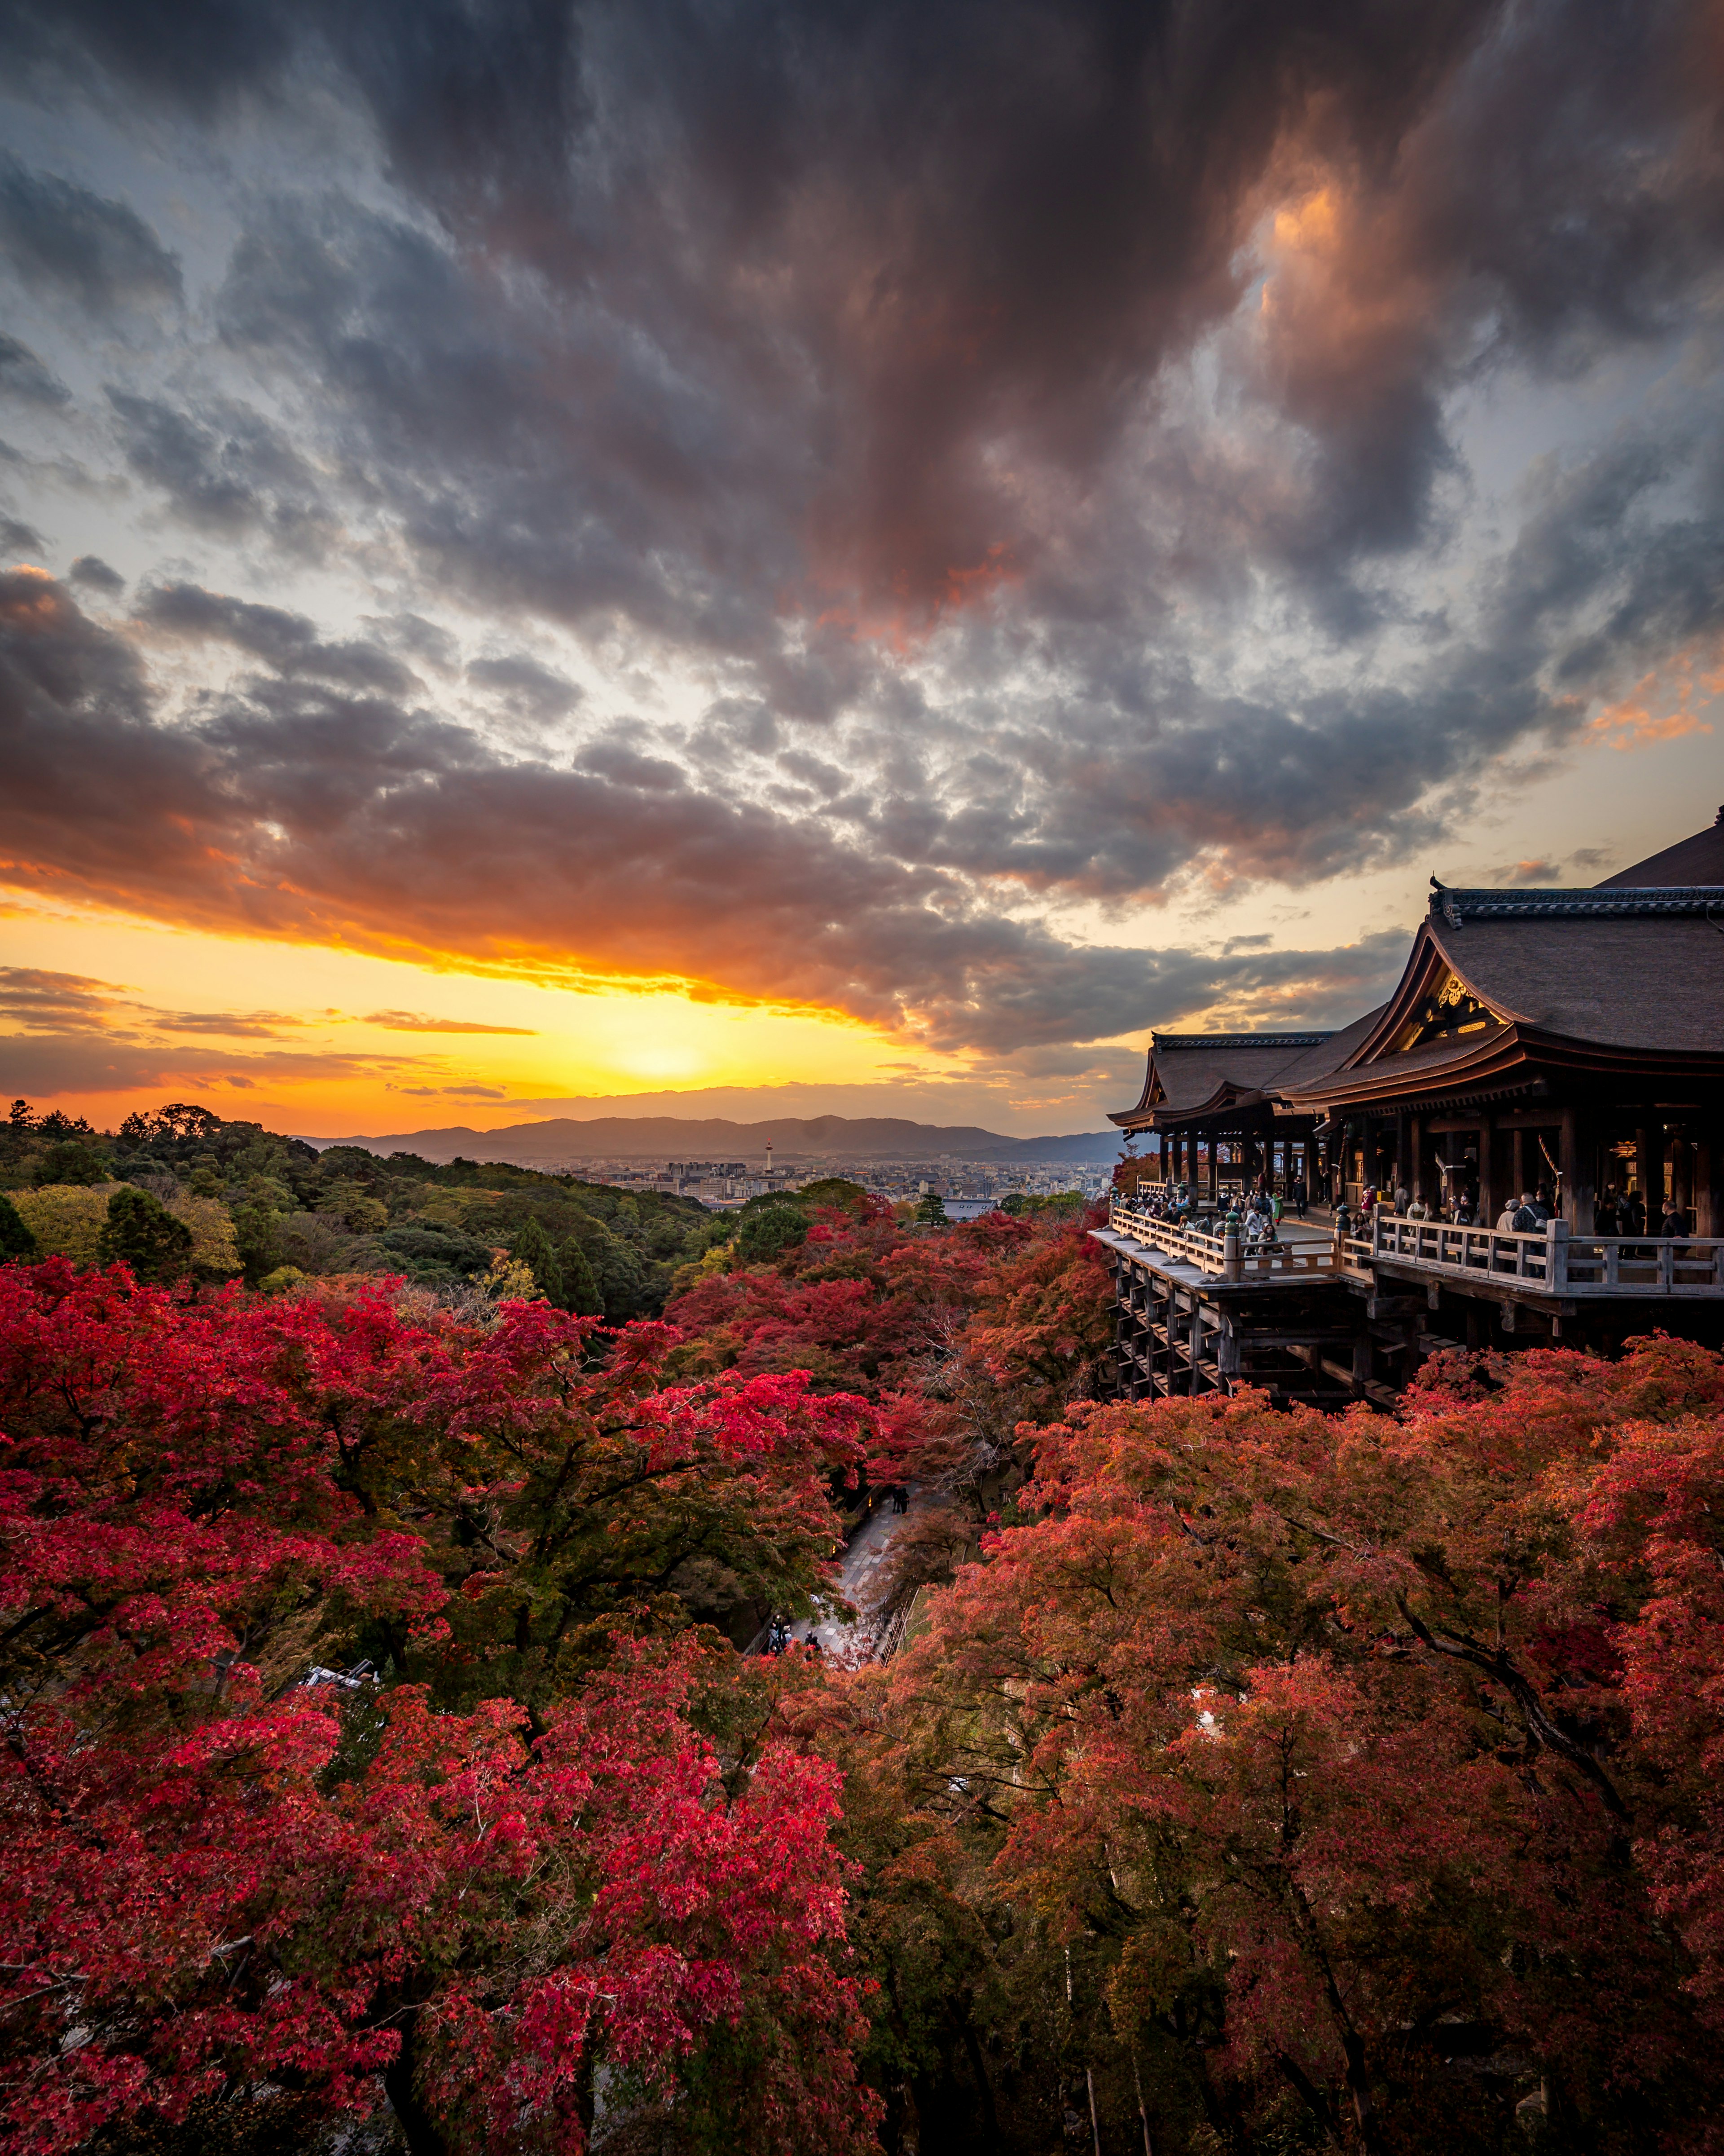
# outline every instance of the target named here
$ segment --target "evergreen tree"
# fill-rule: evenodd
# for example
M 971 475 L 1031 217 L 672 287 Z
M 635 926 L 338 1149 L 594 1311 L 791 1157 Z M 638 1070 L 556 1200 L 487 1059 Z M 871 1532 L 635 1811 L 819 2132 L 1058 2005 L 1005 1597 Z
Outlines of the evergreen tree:
M 128 1185 L 115 1192 L 109 1201 L 107 1223 L 100 1237 L 100 1251 L 102 1263 L 126 1262 L 139 1281 L 167 1281 L 182 1276 L 188 1268 L 194 1241 L 192 1230 L 148 1192 Z
M 38 1249 L 37 1238 L 6 1194 L 0 1193 L 0 1262 L 13 1259 L 31 1259 L 36 1255 Z
M 772 1263 L 806 1240 L 809 1229 L 809 1221 L 799 1209 L 780 1203 L 743 1214 L 736 1239 L 737 1253 L 746 1265 Z
M 591 1261 L 577 1240 L 572 1235 L 562 1245 L 559 1256 L 566 1297 L 564 1306 L 577 1314 L 606 1316 L 605 1306 Z
M 541 1293 L 556 1307 L 569 1308 L 563 1273 L 555 1249 L 537 1217 L 530 1214 L 516 1232 L 511 1248 L 511 1256 L 528 1267 Z
M 916 1209 L 916 1217 L 919 1223 L 930 1226 L 947 1224 L 947 1218 L 942 1194 L 930 1190 L 921 1199 Z

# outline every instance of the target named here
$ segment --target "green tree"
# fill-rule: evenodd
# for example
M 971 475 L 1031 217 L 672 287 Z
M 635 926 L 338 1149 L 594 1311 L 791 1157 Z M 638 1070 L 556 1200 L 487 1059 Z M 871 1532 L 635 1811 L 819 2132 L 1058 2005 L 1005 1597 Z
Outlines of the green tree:
M 516 1230 L 510 1249 L 513 1258 L 528 1267 L 539 1290 L 555 1307 L 567 1308 L 566 1283 L 557 1254 L 539 1219 L 530 1214 Z
M 576 1314 L 601 1316 L 606 1315 L 603 1296 L 592 1264 L 578 1240 L 572 1235 L 564 1241 L 558 1254 L 565 1293 L 564 1306 Z
M 38 1250 L 37 1239 L 9 1199 L 0 1193 L 0 1260 L 34 1258 Z
M 254 1196 L 234 1206 L 233 1211 L 237 1250 L 247 1285 L 255 1286 L 280 1265 L 278 1231 L 280 1216 L 275 1207 L 265 1200 Z
M 148 1192 L 128 1185 L 115 1192 L 109 1201 L 107 1224 L 100 1236 L 100 1254 L 103 1263 L 125 1262 L 140 1281 L 162 1281 L 180 1277 L 188 1267 L 194 1244 L 192 1231 Z
M 93 1146 L 79 1139 L 62 1139 L 46 1147 L 32 1164 L 31 1175 L 37 1186 L 90 1186 L 107 1179 L 109 1166 L 100 1152 Z
M 788 1250 L 801 1245 L 807 1238 L 810 1224 L 805 1216 L 797 1209 L 782 1204 L 743 1216 L 736 1240 L 737 1254 L 747 1265 L 773 1262 Z
M 930 1191 L 922 1198 L 916 1209 L 916 1218 L 920 1224 L 930 1226 L 942 1226 L 948 1224 L 942 1196 L 938 1192 Z

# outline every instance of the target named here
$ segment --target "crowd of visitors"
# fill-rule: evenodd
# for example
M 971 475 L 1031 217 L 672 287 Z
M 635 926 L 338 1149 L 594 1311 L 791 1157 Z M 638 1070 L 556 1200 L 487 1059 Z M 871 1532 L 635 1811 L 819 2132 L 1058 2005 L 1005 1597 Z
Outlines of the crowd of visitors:
M 1367 1185 L 1352 1207 L 1343 1198 L 1334 1206 L 1334 1224 L 1343 1235 L 1369 1234 L 1372 1215 L 1380 1209 L 1408 1219 L 1462 1227 L 1491 1226 L 1496 1233 L 1542 1233 L 1562 1209 L 1550 1183 L 1508 1196 L 1493 1221 L 1481 1217 L 1477 1185 L 1456 1183 L 1451 1193 L 1429 1201 L 1401 1184 L 1392 1190 Z M 1280 1222 L 1288 1213 L 1302 1222 L 1307 1218 L 1311 1192 L 1302 1178 L 1291 1182 L 1284 1198 L 1265 1177 L 1239 1192 L 1225 1191 L 1217 1204 L 1206 1204 L 1186 1183 L 1138 1185 L 1134 1199 L 1148 1219 L 1218 1229 L 1221 1217 L 1237 1207 L 1241 1242 L 1255 1245 L 1276 1241 Z M 1693 1232 L 1690 1213 L 1671 1196 L 1651 1219 L 1639 1190 L 1619 1191 L 1613 1185 L 1598 1193 L 1591 1232 L 1601 1236 L 1639 1236 L 1651 1233 L 1661 1238 L 1680 1238 Z

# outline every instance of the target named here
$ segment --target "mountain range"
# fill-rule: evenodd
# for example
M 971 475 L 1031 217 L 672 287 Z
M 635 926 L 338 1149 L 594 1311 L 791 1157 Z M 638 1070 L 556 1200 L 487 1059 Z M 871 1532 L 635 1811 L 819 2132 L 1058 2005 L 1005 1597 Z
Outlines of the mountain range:
M 614 1158 L 742 1160 L 760 1164 L 770 1139 L 777 1164 L 816 1157 L 929 1161 L 947 1158 L 973 1163 L 1096 1165 L 1116 1159 L 1121 1140 L 1115 1131 L 1015 1139 L 974 1127 L 937 1127 L 899 1118 L 828 1116 L 752 1122 L 656 1116 L 544 1119 L 485 1131 L 456 1126 L 393 1134 L 310 1139 L 316 1146 L 351 1145 L 383 1156 L 405 1151 L 439 1163 L 460 1157 L 533 1167 L 578 1159 Z

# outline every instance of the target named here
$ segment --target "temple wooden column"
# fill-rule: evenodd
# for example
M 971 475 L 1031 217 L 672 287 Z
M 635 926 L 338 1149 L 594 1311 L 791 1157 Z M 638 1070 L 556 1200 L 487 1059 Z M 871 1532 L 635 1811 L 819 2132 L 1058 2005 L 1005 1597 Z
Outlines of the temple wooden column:
M 1572 1106 L 1562 1110 L 1560 1126 L 1561 1210 L 1572 1234 L 1589 1235 L 1594 1231 L 1596 1193 L 1594 1182 L 1597 1147 L 1591 1117 Z
M 1525 1131 L 1516 1123 L 1511 1133 L 1511 1195 L 1516 1203 L 1528 1189 L 1526 1174 Z
M 1478 1132 L 1479 1161 L 1479 1192 L 1477 1217 L 1480 1225 L 1494 1227 L 1500 1204 L 1496 1190 L 1494 1168 L 1495 1123 L 1492 1116 L 1486 1112 L 1480 1115 Z
M 1637 1186 L 1646 1212 L 1648 1232 L 1655 1234 L 1665 1199 L 1665 1137 L 1662 1124 L 1653 1105 L 1648 1104 L 1642 1109 L 1635 1135 Z
M 1670 1139 L 1670 1178 L 1672 1195 L 1676 1204 L 1692 1219 L 1694 1211 L 1694 1148 L 1686 1132 Z
M 1417 1114 L 1405 1118 L 1408 1132 L 1410 1174 L 1404 1178 L 1414 1199 L 1422 1199 L 1425 1195 L 1424 1142 L 1424 1118 Z
M 1724 1236 L 1724 1145 L 1708 1137 L 1696 1144 L 1695 1209 L 1695 1233 L 1699 1237 Z

